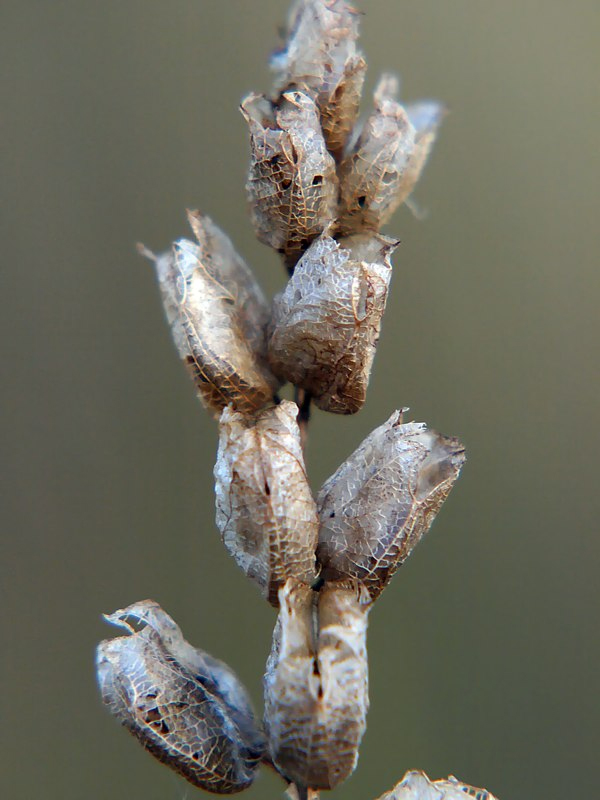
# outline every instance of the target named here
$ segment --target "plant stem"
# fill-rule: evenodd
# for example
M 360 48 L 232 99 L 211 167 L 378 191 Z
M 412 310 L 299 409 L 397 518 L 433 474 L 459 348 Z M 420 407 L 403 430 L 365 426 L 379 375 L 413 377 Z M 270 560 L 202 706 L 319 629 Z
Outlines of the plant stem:
M 308 433 L 308 425 L 310 417 L 311 403 L 312 397 L 310 393 L 303 389 L 295 387 L 294 394 L 294 399 L 299 409 L 297 419 L 298 424 L 300 431 L 301 443 L 303 451 L 305 451 Z

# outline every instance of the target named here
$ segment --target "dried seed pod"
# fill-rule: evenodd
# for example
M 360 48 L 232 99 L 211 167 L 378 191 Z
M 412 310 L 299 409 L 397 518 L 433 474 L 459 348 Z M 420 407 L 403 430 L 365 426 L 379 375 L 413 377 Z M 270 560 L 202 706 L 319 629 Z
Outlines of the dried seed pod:
M 251 163 L 248 181 L 246 186 L 256 235 L 262 241 L 284 254 L 288 266 L 292 267 L 311 241 L 329 225 L 335 216 L 337 205 L 338 183 L 334 161 L 326 148 L 315 103 L 309 96 L 299 91 L 284 92 L 278 107 L 273 107 L 263 96 L 251 95 L 243 101 L 241 108 L 250 130 L 251 146 Z
M 269 341 L 269 359 L 273 373 L 310 392 L 319 408 L 336 413 L 349 414 L 358 411 L 364 403 L 387 297 L 391 271 L 390 255 L 399 242 L 377 234 L 359 235 L 337 242 L 325 234 L 314 242 L 298 263 L 284 291 L 274 299 Z
M 458 439 L 446 437 L 428 429 L 424 423 L 402 423 L 402 412 L 395 412 L 384 424 L 373 431 L 358 448 L 323 485 L 317 500 L 321 523 L 317 556 L 325 579 L 357 578 L 365 585 L 374 600 L 381 593 L 397 569 L 406 559 L 429 528 L 457 478 L 465 459 L 464 448 Z
M 298 407 L 290 401 L 283 401 L 280 405 L 265 409 L 254 415 L 244 415 L 225 408 L 221 418 L 219 446 L 215 468 L 216 522 L 226 547 L 247 576 L 258 584 L 264 597 L 273 605 L 278 606 L 278 589 L 290 576 L 309 584 L 317 577 L 315 553 L 318 533 L 318 522 L 316 507 L 306 475 L 297 420 Z
M 209 408 L 218 413 L 228 404 L 244 411 L 256 410 L 271 401 L 278 382 L 269 371 L 265 356 L 266 345 L 265 330 L 269 314 L 268 305 L 250 270 L 235 250 L 229 239 L 207 216 L 192 211 L 189 215 L 190 224 L 198 240 L 198 245 L 182 238 L 174 244 L 172 251 L 154 259 L 165 310 L 175 344 L 194 381 L 200 397 Z
M 395 98 L 398 88 L 398 81 L 394 76 L 384 75 L 378 84 L 375 94 L 375 109 L 366 122 L 355 145 L 340 166 L 340 210 L 339 232 L 346 234 L 366 230 L 379 230 L 390 218 L 399 205 L 407 200 L 420 176 L 434 141 L 443 113 L 443 106 L 432 101 L 404 108 Z
M 293 6 L 290 14 L 287 40 L 284 47 L 272 56 L 271 66 L 275 73 L 275 89 L 278 94 L 292 87 L 301 89 L 315 99 L 321 115 L 321 124 L 328 148 L 336 158 L 340 157 L 357 118 L 366 69 L 366 63 L 356 48 L 358 33 L 359 14 L 343 0 L 301 0 Z
M 465 800 L 469 797 L 479 800 L 496 800 L 492 794 L 484 789 L 478 789 L 462 783 L 452 776 L 445 780 L 432 781 L 421 771 L 410 771 L 405 774 L 404 778 L 389 791 L 380 796 L 377 800 Z
M 265 740 L 254 715 L 247 692 L 235 674 L 227 665 L 189 644 L 174 621 L 153 601 L 145 600 L 106 616 L 107 621 L 128 630 L 131 635 L 104 641 L 97 648 L 97 676 L 103 700 L 113 715 L 159 760 L 169 766 L 196 786 L 218 794 L 231 794 L 242 790 L 251 784 L 265 751 Z
M 326 583 L 319 593 L 300 583 L 289 580 L 280 591 L 280 611 L 265 675 L 265 725 L 274 764 L 287 779 L 299 785 L 316 789 L 332 789 L 347 778 L 356 766 L 359 745 L 365 730 L 368 705 L 368 679 L 366 637 L 369 604 L 368 593 L 357 583 Z

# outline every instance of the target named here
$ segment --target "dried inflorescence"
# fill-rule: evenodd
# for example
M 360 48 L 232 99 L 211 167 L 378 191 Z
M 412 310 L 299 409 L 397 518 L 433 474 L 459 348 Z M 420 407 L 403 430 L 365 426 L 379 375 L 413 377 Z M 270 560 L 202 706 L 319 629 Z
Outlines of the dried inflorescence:
M 357 48 L 359 13 L 343 0 L 333 0 L 327 3 L 320 0 L 299 0 L 293 5 L 289 18 L 287 40 L 283 48 L 272 56 L 271 65 L 274 72 L 276 97 L 291 87 L 298 87 L 312 96 L 318 105 L 321 118 L 321 124 L 328 149 L 337 159 L 341 156 L 358 114 L 363 84 L 367 65 Z
M 216 522 L 226 547 L 249 578 L 258 584 L 265 598 L 273 605 L 278 606 L 278 591 L 288 578 L 295 578 L 310 585 L 316 578 L 315 554 L 318 532 L 318 520 L 315 503 L 307 480 L 297 420 L 298 406 L 285 400 L 278 406 L 274 406 L 250 416 L 226 408 L 221 416 L 219 447 L 215 468 Z
M 250 130 L 251 163 L 247 186 L 247 191 L 254 227 L 258 238 L 284 255 L 286 262 L 292 267 L 305 249 L 334 219 L 337 205 L 338 185 L 333 156 L 327 151 L 317 107 L 309 95 L 299 91 L 291 91 L 283 94 L 276 107 L 260 95 L 251 95 L 242 102 L 241 108 Z
M 492 794 L 484 789 L 480 789 L 464 784 L 452 776 L 445 780 L 432 781 L 421 771 L 410 771 L 405 774 L 404 778 L 389 791 L 380 796 L 377 800 L 469 800 L 497 800 Z
M 197 238 L 197 244 L 183 238 L 175 242 L 171 251 L 157 257 L 148 254 L 154 259 L 165 311 L 176 348 L 194 380 L 199 395 L 208 408 L 217 413 L 230 404 L 237 409 L 248 412 L 260 408 L 272 399 L 279 383 L 269 371 L 266 361 L 266 328 L 269 317 L 269 308 L 253 275 L 228 238 L 208 216 L 193 212 L 188 215 L 191 226 Z
M 291 580 L 280 590 L 280 610 L 264 680 L 265 694 L 265 725 L 274 764 L 287 779 L 301 786 L 330 790 L 347 778 L 356 765 L 359 745 L 365 730 L 368 705 L 368 676 L 366 642 L 367 618 L 370 602 L 367 592 L 357 583 L 328 583 L 317 593 L 304 584 Z
M 107 621 L 126 629 L 131 635 L 101 642 L 97 652 L 97 673 L 103 701 L 117 718 L 152 754 L 178 772 L 196 786 L 218 794 L 229 794 L 240 791 L 250 785 L 265 751 L 265 738 L 255 718 L 247 692 L 235 674 L 227 665 L 187 643 L 175 622 L 154 602 L 148 599 L 106 616 Z
M 349 414 L 358 411 L 365 401 L 368 383 L 386 303 L 391 273 L 390 254 L 399 242 L 377 234 L 351 237 L 338 242 L 324 234 L 313 243 L 297 265 L 285 291 L 275 298 L 268 345 L 270 365 L 276 375 L 308 391 L 319 408 L 336 413 Z
M 351 576 L 363 582 L 375 600 L 431 525 L 458 476 L 465 459 L 464 446 L 455 438 L 449 438 L 430 430 L 422 423 L 402 423 L 402 412 L 395 412 L 385 423 L 370 434 L 359 447 L 324 484 L 318 496 L 318 506 L 321 523 L 317 554 L 324 578 L 335 580 Z
M 434 141 L 444 110 L 440 104 L 432 101 L 405 108 L 397 101 L 398 81 L 393 75 L 383 75 L 376 89 L 374 99 L 374 110 L 365 123 L 355 145 L 346 155 L 339 168 L 341 201 L 338 219 L 338 232 L 344 235 L 366 230 L 379 230 L 391 217 L 394 212 L 411 194 L 424 166 Z
M 244 688 L 229 667 L 187 643 L 173 620 L 152 600 L 136 604 L 106 617 L 131 635 L 103 642 L 98 649 L 98 679 L 105 704 L 148 750 L 197 786 L 218 793 L 236 793 L 251 783 L 262 760 L 295 785 L 298 799 L 339 785 L 354 771 L 368 711 L 367 616 L 374 602 L 430 526 L 458 476 L 466 455 L 460 441 L 435 433 L 422 423 L 403 423 L 401 411 L 373 431 L 322 487 L 316 502 L 309 486 L 302 449 L 310 405 L 338 414 L 355 414 L 364 404 L 390 285 L 392 253 L 399 241 L 380 234 L 380 228 L 412 191 L 432 146 L 443 110 L 435 101 L 404 107 L 396 100 L 397 80 L 385 75 L 376 89 L 374 110 L 363 125 L 356 124 L 366 64 L 357 47 L 359 13 L 343 0 L 295 0 L 285 45 L 272 59 L 276 83 L 270 96 L 251 94 L 241 106 L 250 131 L 251 162 L 247 188 L 253 225 L 258 238 L 281 253 L 290 280 L 269 308 L 251 272 L 228 239 L 207 216 L 194 212 L 189 217 L 197 242 L 180 239 L 167 254 L 153 258 L 173 339 L 203 401 L 220 420 L 218 457 L 215 468 L 216 522 L 227 550 L 278 613 L 264 681 L 264 732 L 257 722 Z M 492 800 L 492 796 L 451 779 L 432 783 L 421 773 L 410 773 L 381 800 L 455 800 L 466 795 Z M 292 383 L 299 406 L 276 395 L 282 380 Z

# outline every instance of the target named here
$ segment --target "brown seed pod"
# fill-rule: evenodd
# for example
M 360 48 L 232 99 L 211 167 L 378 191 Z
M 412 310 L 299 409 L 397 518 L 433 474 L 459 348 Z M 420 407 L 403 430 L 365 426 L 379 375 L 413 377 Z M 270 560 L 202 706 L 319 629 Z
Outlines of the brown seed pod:
M 274 107 L 262 96 L 250 95 L 242 102 L 241 109 L 250 129 L 251 161 L 248 181 L 246 186 L 255 231 L 258 239 L 276 249 L 284 255 L 288 266 L 292 267 L 305 249 L 334 219 L 337 205 L 338 183 L 334 161 L 326 148 L 315 103 L 309 96 L 299 91 L 284 92 L 278 107 Z
M 402 423 L 402 412 L 395 412 L 384 424 L 373 431 L 358 448 L 323 485 L 317 500 L 321 523 L 317 556 L 325 579 L 357 578 L 366 586 L 373 600 L 381 593 L 395 572 L 404 562 L 429 528 L 457 478 L 465 459 L 464 448 L 458 439 L 446 437 L 428 429 L 424 423 Z
M 175 622 L 153 601 L 145 600 L 106 616 L 107 621 L 126 629 L 131 635 L 101 642 L 97 650 L 97 676 L 103 700 L 113 715 L 159 760 L 169 766 L 196 786 L 218 794 L 236 793 L 250 786 L 265 750 L 265 740 L 256 720 L 247 692 L 235 674 L 227 665 L 187 643 Z
M 172 251 L 154 259 L 165 310 L 175 344 L 194 381 L 200 397 L 208 408 L 219 414 L 228 403 L 243 411 L 256 410 L 271 401 L 278 382 L 269 371 L 265 357 L 265 330 L 269 314 L 268 306 L 251 272 L 224 233 L 206 216 L 193 211 L 188 217 L 199 244 L 182 239 L 174 243 Z
M 347 778 L 356 766 L 359 745 L 365 730 L 368 705 L 368 676 L 366 644 L 368 593 L 358 583 L 326 584 L 319 593 L 290 579 L 280 591 L 280 611 L 264 681 L 265 693 L 265 725 L 274 764 L 287 779 L 301 786 L 317 789 L 332 789 Z
M 298 263 L 284 291 L 274 299 L 269 339 L 269 361 L 274 373 L 311 393 L 317 406 L 333 413 L 348 414 L 358 411 L 364 403 L 386 302 L 391 272 L 390 256 L 399 241 L 376 234 L 360 235 L 337 241 L 325 234 L 314 242 Z
M 411 194 L 424 166 L 434 141 L 444 111 L 441 105 L 432 101 L 424 102 L 405 108 L 395 99 L 399 83 L 393 75 L 383 75 L 375 92 L 375 109 L 365 123 L 355 145 L 344 159 L 339 170 L 341 195 L 339 229 L 343 235 L 366 230 L 378 230 L 389 220 L 393 213 Z
M 421 771 L 410 771 L 405 774 L 404 778 L 389 791 L 380 796 L 377 800 L 466 800 L 470 797 L 476 800 L 497 800 L 492 794 L 484 789 L 478 789 L 462 783 L 452 776 L 445 780 L 432 781 Z
M 265 409 L 254 415 L 244 415 L 225 408 L 220 421 L 219 448 L 215 467 L 216 521 L 226 547 L 247 576 L 258 584 L 264 597 L 274 606 L 278 607 L 278 589 L 291 576 L 310 585 L 316 577 L 315 553 L 318 533 L 318 520 L 315 503 L 306 475 L 297 420 L 298 408 L 293 402 L 284 401 L 279 405 Z
M 271 66 L 275 74 L 275 90 L 279 94 L 291 88 L 299 88 L 315 99 L 321 115 L 321 124 L 328 148 L 336 158 L 340 157 L 357 118 L 367 64 L 357 50 L 359 14 L 343 0 L 302 0 L 294 5 L 290 14 L 287 40 L 283 48 L 272 56 Z

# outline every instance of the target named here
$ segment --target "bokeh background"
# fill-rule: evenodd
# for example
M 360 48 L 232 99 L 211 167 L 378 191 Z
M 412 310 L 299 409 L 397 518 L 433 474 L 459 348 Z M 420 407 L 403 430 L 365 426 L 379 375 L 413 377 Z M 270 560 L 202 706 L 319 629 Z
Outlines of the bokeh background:
M 591 798 L 597 793 L 600 642 L 598 632 L 600 551 L 598 483 L 599 197 L 600 5 L 594 0 L 452 0 L 364 0 L 363 46 L 369 62 L 369 92 L 382 69 L 401 73 L 405 98 L 440 97 L 452 108 L 416 197 L 431 213 L 422 223 L 402 208 L 387 230 L 401 237 L 389 305 L 366 408 L 351 419 L 314 413 L 307 462 L 315 489 L 374 427 L 400 405 L 445 433 L 459 435 L 468 446 L 469 464 L 431 531 L 375 607 L 370 624 L 371 711 L 358 769 L 333 798 L 375 798 L 413 767 L 487 786 L 503 800 Z M 267 61 L 288 4 L 279 0 L 3 0 L 0 12 L 2 117 L 1 290 L 3 521 L 1 572 L 2 795 L 17 800 L 182 800 L 197 792 L 151 758 L 103 711 L 92 671 L 95 642 L 112 634 L 99 615 L 143 598 L 154 597 L 175 617 L 190 640 L 234 665 L 261 706 L 261 677 L 275 615 L 224 552 L 214 525 L 212 478 L 217 428 L 198 403 L 172 347 L 151 269 L 133 250 L 137 239 L 158 250 L 187 232 L 184 209 L 200 206 L 228 231 L 270 294 L 283 287 L 284 275 L 273 253 L 253 239 L 243 193 L 248 141 L 237 103 L 247 91 L 269 87 Z M 245 797 L 280 797 L 281 783 L 265 772 Z

